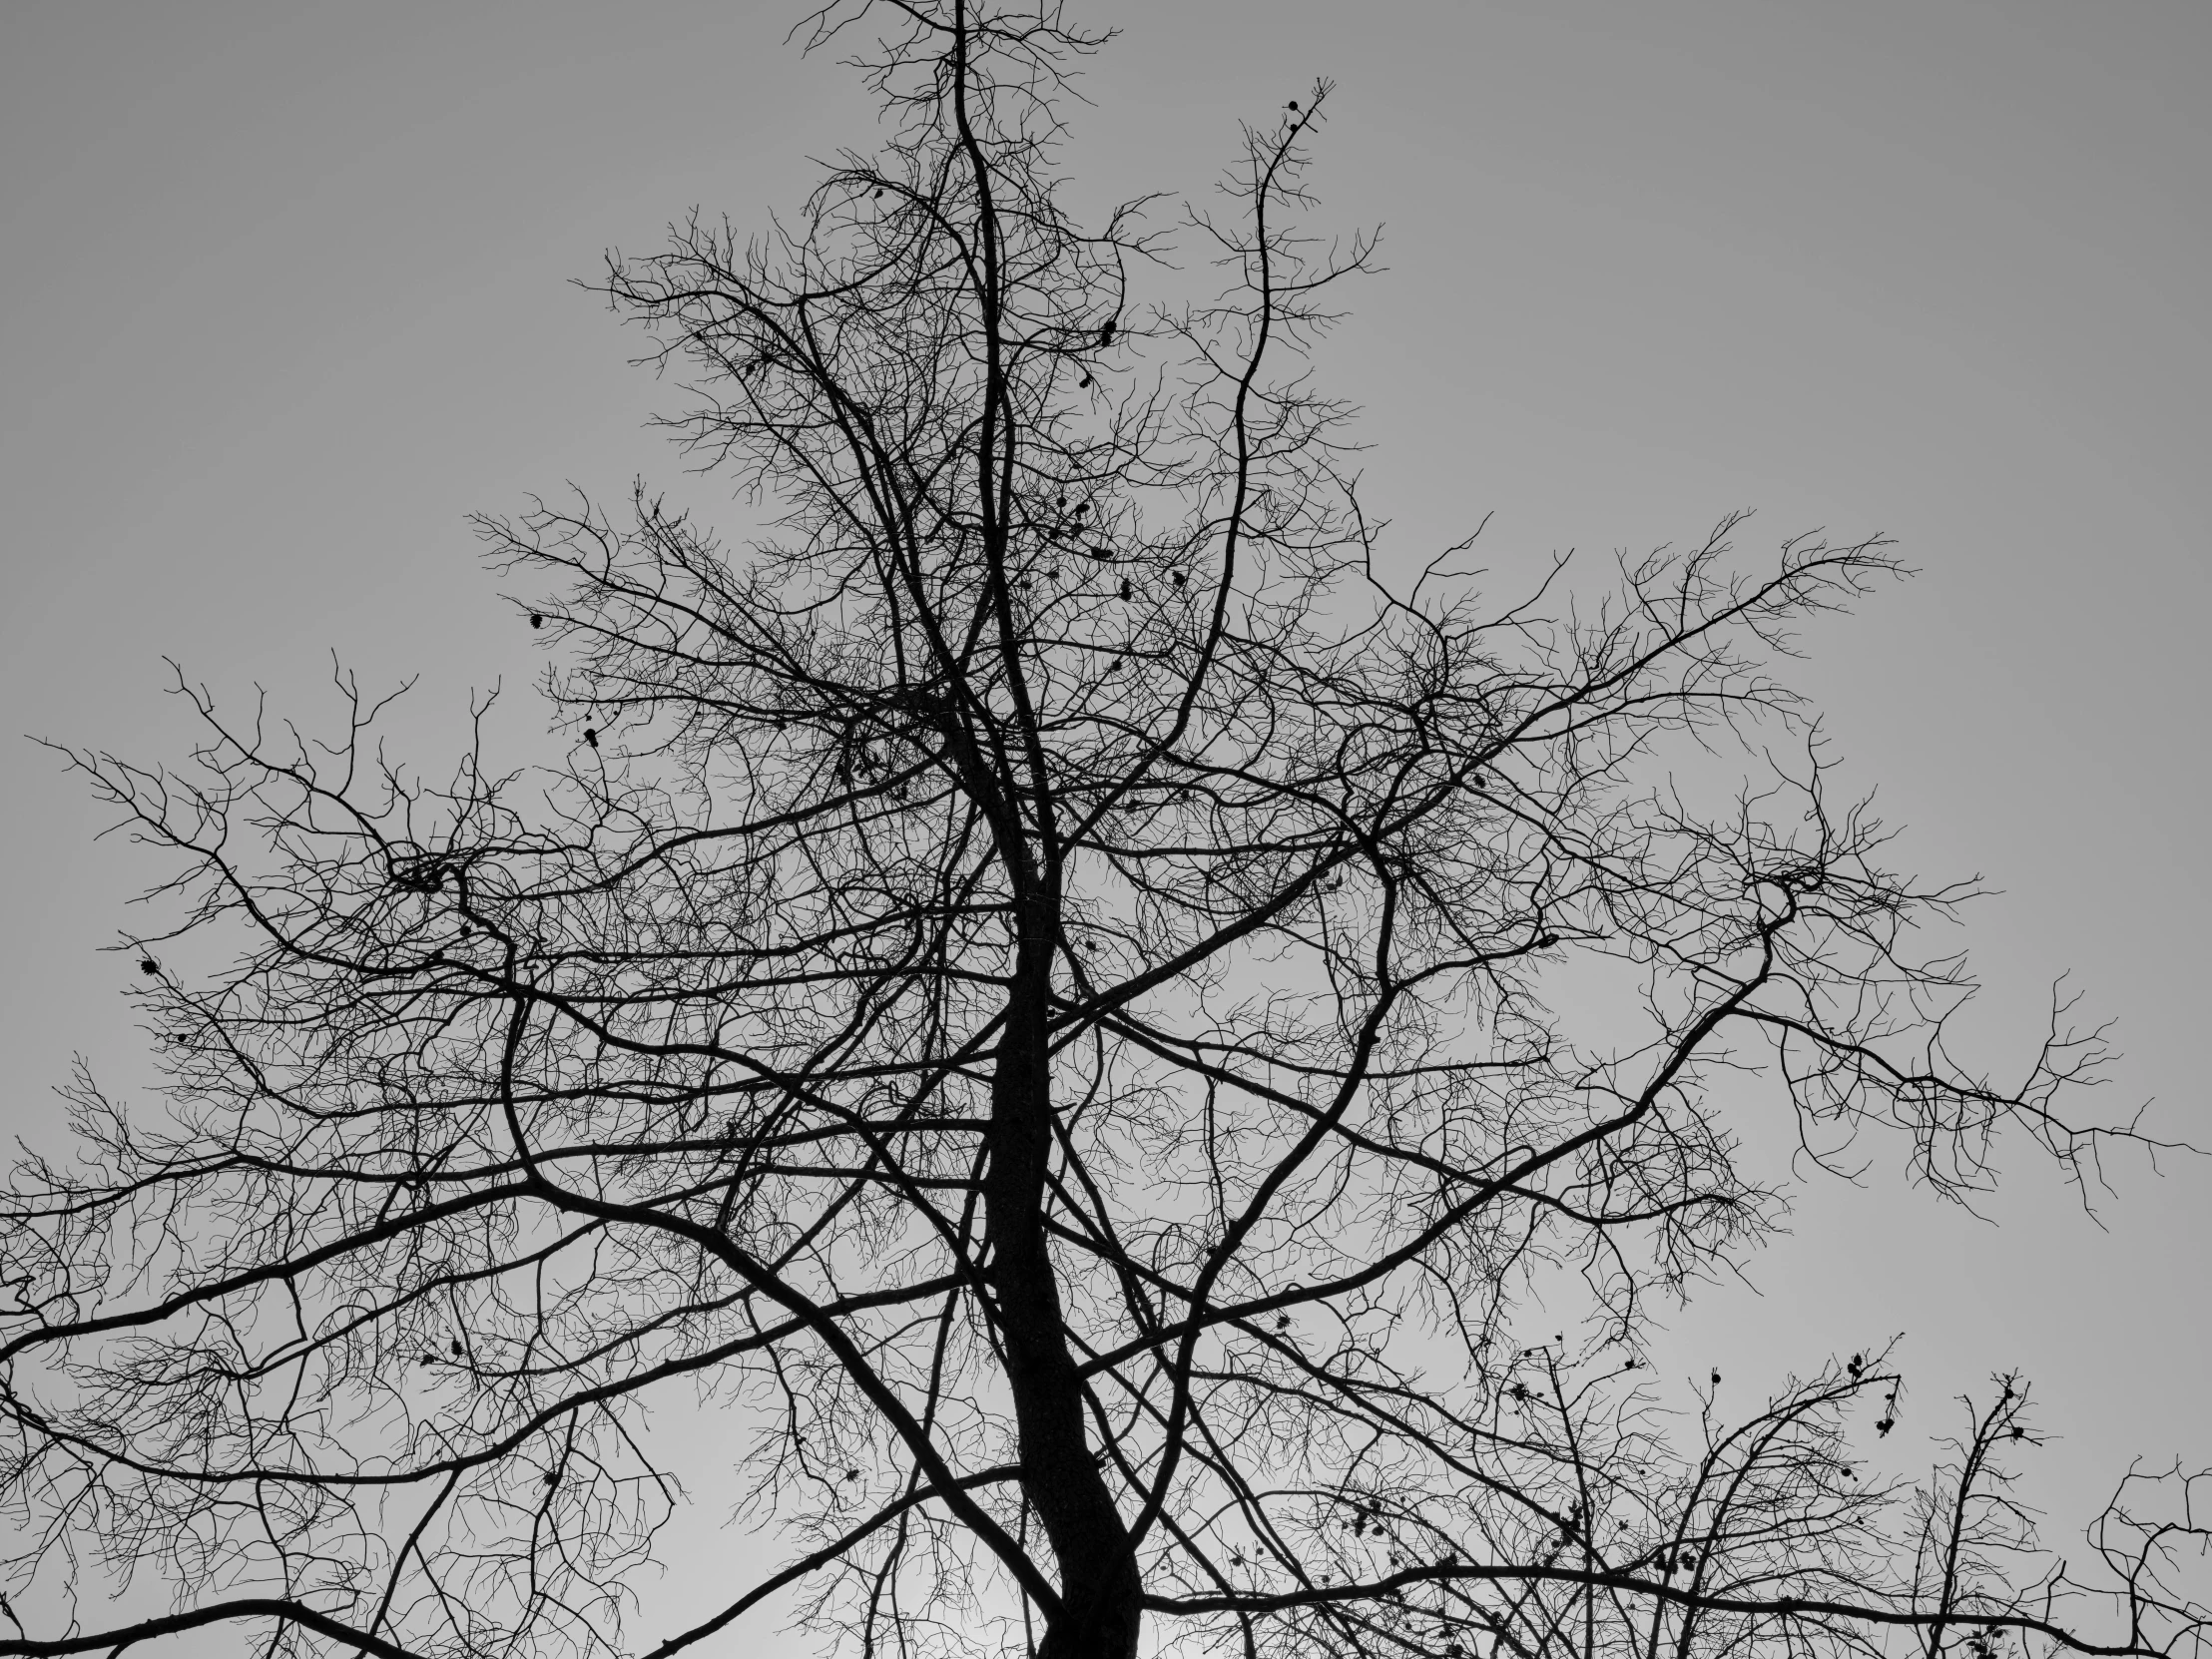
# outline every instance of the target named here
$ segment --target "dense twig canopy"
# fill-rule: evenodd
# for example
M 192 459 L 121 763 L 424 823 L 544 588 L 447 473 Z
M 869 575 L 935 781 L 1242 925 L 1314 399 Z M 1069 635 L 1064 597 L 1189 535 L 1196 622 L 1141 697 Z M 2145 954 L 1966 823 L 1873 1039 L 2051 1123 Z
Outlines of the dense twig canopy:
M 1845 605 L 1896 569 L 1882 541 L 1791 540 L 1764 571 L 1733 563 L 1731 517 L 1705 541 L 1499 605 L 1453 565 L 1472 540 L 1392 579 L 1346 465 L 1345 409 L 1313 390 L 1305 356 L 1372 244 L 1311 242 L 1295 226 L 1326 84 L 1246 134 L 1223 193 L 1174 232 L 1223 289 L 1183 309 L 1138 301 L 1171 246 L 1138 203 L 1085 231 L 1054 194 L 1066 73 L 1100 43 L 1043 9 L 895 0 L 816 16 L 812 43 L 855 43 L 896 136 L 830 167 L 797 219 L 754 241 L 696 218 L 656 257 L 612 260 L 604 287 L 695 388 L 681 437 L 773 515 L 741 554 L 643 492 L 620 517 L 580 500 L 482 526 L 560 664 L 547 685 L 575 747 L 558 775 L 500 774 L 472 755 L 441 790 L 381 763 L 369 703 L 333 745 L 231 722 L 194 691 L 209 737 L 183 772 L 78 757 L 136 832 L 177 857 L 178 930 L 239 949 L 221 972 L 172 972 L 169 941 L 133 941 L 171 1086 L 166 1113 L 138 1123 L 81 1079 L 74 1161 L 24 1163 L 0 1233 L 0 1476 L 19 1534 L 0 1653 L 65 1653 L 236 1618 L 275 1651 L 428 1655 L 745 1652 L 755 1606 L 782 1590 L 858 1652 L 1488 1654 L 1972 1651 L 2024 1642 L 2130 1657 L 2194 1650 L 2204 1616 L 2163 1575 L 2204 1533 L 2123 1498 L 2102 1524 L 2116 1623 L 2035 1556 L 2003 1459 L 2036 1435 L 2018 1382 L 1971 1408 L 1952 1463 L 1915 1496 L 1862 1475 L 1850 1446 L 1894 1421 L 1899 1378 L 1886 1353 L 1830 1363 L 1745 1419 L 1663 1417 L 1635 1377 L 1653 1312 L 1756 1244 L 1779 1214 L 1726 1128 L 1724 1099 L 1794 1112 L 1814 1159 L 1888 1133 L 1938 1192 L 1969 1199 L 2002 1132 L 2092 1183 L 2104 1139 L 2057 1098 L 2100 1051 L 2062 1026 L 2009 1084 L 1955 1066 L 1941 1033 L 1970 986 L 1958 961 L 1913 955 L 1913 924 L 1964 895 L 1891 874 L 1876 821 L 1835 797 L 1809 715 L 1770 671 L 1802 618 Z M 650 1408 L 700 1403 L 726 1463 L 795 1554 L 697 1629 L 625 1633 L 626 1588 L 687 1493 L 655 1448 Z M 108 1629 L 72 1598 L 139 1561 L 180 1585 L 175 1614 Z M 1580 1325 L 1540 1342 L 1523 1335 L 1536 1289 L 1579 1284 Z M 1753 784 L 1711 795 L 1712 756 L 1749 762 Z

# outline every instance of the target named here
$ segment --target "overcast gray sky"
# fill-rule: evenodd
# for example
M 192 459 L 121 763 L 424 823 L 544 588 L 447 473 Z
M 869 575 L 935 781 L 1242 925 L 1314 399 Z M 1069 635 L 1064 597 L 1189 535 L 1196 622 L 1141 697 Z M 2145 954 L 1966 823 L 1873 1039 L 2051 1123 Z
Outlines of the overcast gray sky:
M 1992 989 L 1970 1034 L 1999 1070 L 2017 1061 L 2064 969 L 2126 1050 L 2107 1093 L 2157 1103 L 2156 1125 L 2212 1145 L 2204 1098 L 2207 533 L 2212 6 L 2144 3 L 1345 3 L 1131 0 L 1083 9 L 1127 31 L 1090 76 L 1069 159 L 1084 199 L 1206 188 L 1236 135 L 1324 74 L 1340 82 L 1317 176 L 1325 226 L 1384 223 L 1386 265 L 1321 361 L 1327 382 L 1370 408 L 1368 494 L 1408 556 L 1495 514 L 1484 540 L 1503 590 L 1556 549 L 1639 548 L 1698 536 L 1728 508 L 1756 507 L 1747 558 L 1800 529 L 1891 533 L 1923 576 L 1814 636 L 1806 670 L 1854 784 L 1878 786 L 1910 866 L 1998 885 L 1964 930 Z M 565 278 L 592 275 L 607 245 L 644 248 L 693 203 L 749 223 L 804 191 L 808 157 L 869 142 L 871 117 L 846 75 L 781 47 L 786 7 L 692 3 L 0 0 L 0 437 L 7 728 L 159 759 L 180 752 L 162 657 L 218 689 L 321 714 L 331 649 L 377 686 L 420 676 L 408 736 L 448 752 L 470 687 L 526 684 L 535 658 L 475 560 L 461 516 L 575 482 L 614 496 L 641 470 L 743 531 L 744 513 L 639 429 L 657 388 L 624 360 L 639 342 Z M 1902 1468 L 1947 1423 L 1944 1398 L 2004 1365 L 2034 1377 L 2054 1442 L 2034 1479 L 2061 1530 L 2138 1453 L 2212 1462 L 2204 1399 L 2212 1169 L 2119 1167 L 2100 1232 L 2022 1157 L 1992 1228 L 1937 1208 L 1879 1163 L 1862 1189 L 1812 1188 L 1795 1238 L 1681 1322 L 1679 1371 L 1717 1357 L 1749 1391 L 1783 1369 L 1904 1330 L 1915 1408 L 1894 1443 Z M 53 1084 L 80 1051 L 121 1079 L 136 1073 L 113 939 L 140 874 L 73 781 L 23 743 L 4 823 L 6 1124 L 50 1143 Z

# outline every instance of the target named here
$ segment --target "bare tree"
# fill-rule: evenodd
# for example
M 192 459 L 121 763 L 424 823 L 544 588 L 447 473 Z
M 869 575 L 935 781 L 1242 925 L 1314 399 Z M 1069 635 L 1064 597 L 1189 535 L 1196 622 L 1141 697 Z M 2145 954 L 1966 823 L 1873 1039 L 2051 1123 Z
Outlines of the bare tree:
M 1896 569 L 1883 541 L 1791 540 L 1763 573 L 1730 562 L 1733 531 L 1497 605 L 1443 552 L 1402 581 L 1385 574 L 1347 466 L 1349 410 L 1314 391 L 1305 354 L 1373 245 L 1304 237 L 1302 179 L 1328 85 L 1252 128 L 1217 203 L 1170 228 L 1221 275 L 1210 302 L 1141 307 L 1132 284 L 1167 256 L 1140 203 L 1084 231 L 1053 194 L 1065 73 L 1100 44 L 1042 5 L 844 0 L 809 22 L 811 44 L 850 43 L 897 136 L 831 167 L 796 219 L 756 242 L 696 218 L 656 257 L 611 262 L 604 288 L 695 387 L 681 438 L 770 509 L 772 529 L 739 557 L 643 491 L 619 519 L 581 500 L 482 525 L 498 567 L 528 580 L 570 760 L 552 777 L 465 760 L 441 788 L 382 762 L 369 699 L 327 745 L 196 704 L 208 736 L 183 770 L 76 757 L 135 833 L 175 856 L 175 929 L 131 942 L 170 1092 L 144 1123 L 79 1077 L 72 1158 L 20 1165 L 3 1224 L 5 1498 L 18 1530 L 0 1655 L 101 1651 L 234 1620 L 268 1653 L 441 1655 L 747 1651 L 748 1613 L 781 1591 L 856 1653 L 1629 1655 L 1994 1653 L 2005 1643 L 2145 1658 L 2200 1649 L 2205 1615 L 2171 1576 L 2204 1539 L 2183 1481 L 2130 1485 L 2101 1526 L 2109 1580 L 2082 1581 L 2038 1556 L 2005 1459 L 2036 1437 L 2018 1382 L 1970 1412 L 1953 1464 L 1911 1493 L 1855 1466 L 1899 1408 L 1888 1352 L 1831 1361 L 1746 1420 L 1670 1417 L 1641 1384 L 1653 1316 L 1761 1242 L 1779 1211 L 1731 1137 L 1728 1103 L 1786 1103 L 1816 1161 L 1887 1135 L 1937 1193 L 1970 1200 L 2002 1133 L 2093 1184 L 2101 1147 L 2139 1132 L 2070 1117 L 2060 1096 L 2101 1054 L 2062 1022 L 2010 1085 L 1953 1064 L 1942 1033 L 1971 986 L 1959 962 L 1913 955 L 1912 926 L 1966 894 L 1890 874 L 1877 822 L 1834 797 L 1810 713 L 1772 673 L 1801 618 L 1843 606 Z M 718 1457 L 795 1553 L 694 1629 L 625 1638 L 631 1581 Z M 141 1564 L 177 1586 L 174 1612 L 105 1625 L 79 1602 Z M 714 1448 L 669 1466 L 650 1413 L 706 1409 Z M 1716 795 L 1656 780 L 1681 752 L 1757 773 Z

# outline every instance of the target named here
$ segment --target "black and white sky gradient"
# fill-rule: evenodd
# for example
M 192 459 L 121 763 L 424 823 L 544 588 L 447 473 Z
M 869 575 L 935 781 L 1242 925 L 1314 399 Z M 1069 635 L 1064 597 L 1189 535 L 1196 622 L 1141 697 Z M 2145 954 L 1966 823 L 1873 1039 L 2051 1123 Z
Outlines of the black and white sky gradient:
M 2118 1024 L 2107 1106 L 2155 1098 L 2154 1126 L 2212 1147 L 2207 1101 L 2212 561 L 2212 7 L 2199 0 L 1771 0 L 1767 4 L 1609 0 L 1126 0 L 1083 8 L 1126 34 L 1088 73 L 1068 155 L 1078 201 L 1204 189 L 1235 152 L 1237 118 L 1265 119 L 1323 74 L 1339 82 L 1316 173 L 1322 227 L 1384 224 L 1384 265 L 1321 359 L 1323 384 L 1368 406 L 1367 496 L 1408 559 L 1494 515 L 1483 539 L 1501 594 L 1569 546 L 1596 554 L 1700 537 L 1729 508 L 1758 509 L 1739 545 L 1755 561 L 1791 532 L 1891 533 L 1922 576 L 1812 634 L 1800 681 L 1824 705 L 1847 785 L 1878 788 L 1907 867 L 1999 886 L 1960 930 L 1990 985 L 1969 1036 L 2000 1073 L 2025 1059 L 2057 973 Z M 868 143 L 873 115 L 849 75 L 780 44 L 792 13 L 754 0 L 0 0 L 0 702 L 7 729 L 159 760 L 182 753 L 164 655 L 227 700 L 327 718 L 330 651 L 377 688 L 419 677 L 397 732 L 428 763 L 458 747 L 470 688 L 508 686 L 504 732 L 521 752 L 544 742 L 526 690 L 539 655 L 475 557 L 462 517 L 577 484 L 618 499 L 640 472 L 743 538 L 748 513 L 640 426 L 676 395 L 624 361 L 643 344 L 578 287 L 611 244 L 642 251 L 694 203 L 752 226 L 811 182 L 807 158 Z M 2014 1364 L 2032 1377 L 2051 1433 L 2028 1485 L 2063 1537 L 2136 1455 L 2212 1463 L 2212 1160 L 2116 1165 L 2102 1231 L 2022 1151 L 1986 1225 L 1911 1191 L 1881 1148 L 1862 1185 L 1811 1184 L 1794 1235 L 1677 1321 L 1661 1375 L 1717 1364 L 1748 1396 L 1785 1371 L 1905 1331 L 1909 1413 L 1884 1449 L 1902 1471 L 1924 1463 L 1958 1391 Z M 145 1076 L 112 943 L 151 864 L 94 835 L 102 817 L 47 755 L 13 743 L 0 863 L 0 1122 L 48 1146 L 73 1053 L 127 1087 Z M 647 1635 L 690 1606 L 684 1570 L 648 1592 Z M 765 1630 L 731 1651 L 783 1653 Z

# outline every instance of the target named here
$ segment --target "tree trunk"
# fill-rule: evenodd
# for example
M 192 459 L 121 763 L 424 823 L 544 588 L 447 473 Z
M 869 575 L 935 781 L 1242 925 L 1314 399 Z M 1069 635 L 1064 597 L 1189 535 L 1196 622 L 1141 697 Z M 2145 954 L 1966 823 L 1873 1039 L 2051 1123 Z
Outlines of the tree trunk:
M 1127 1528 L 1090 1451 L 1079 1376 L 1066 1342 L 1062 1305 L 1043 1227 L 1045 1180 L 1053 1144 L 1046 1034 L 1051 950 L 1049 926 L 1024 924 L 992 1087 L 990 1152 L 984 1190 L 986 1238 L 1018 1433 L 1023 1488 L 1055 1553 L 1062 1603 L 1040 1642 L 1039 1659 L 1133 1659 L 1138 1638 L 1140 1585 Z

